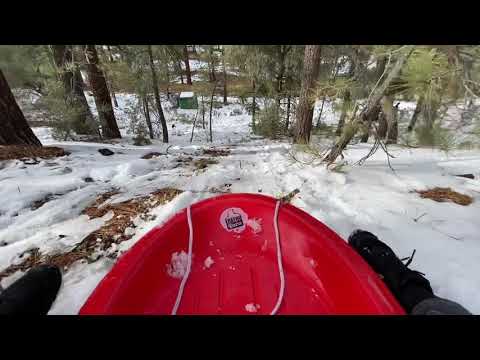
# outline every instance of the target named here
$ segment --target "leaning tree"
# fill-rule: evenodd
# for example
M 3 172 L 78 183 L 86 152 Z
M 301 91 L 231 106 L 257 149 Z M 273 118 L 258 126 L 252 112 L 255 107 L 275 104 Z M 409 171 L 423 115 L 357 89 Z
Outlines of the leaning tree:
M 43 146 L 31 129 L 15 99 L 8 83 L 1 70 L 0 71 L 0 145 L 20 145 Z

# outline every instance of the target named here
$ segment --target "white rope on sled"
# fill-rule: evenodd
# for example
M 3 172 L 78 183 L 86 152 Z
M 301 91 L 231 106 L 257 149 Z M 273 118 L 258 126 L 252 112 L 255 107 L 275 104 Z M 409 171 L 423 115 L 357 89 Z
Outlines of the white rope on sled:
M 274 218 L 274 227 L 276 240 L 277 250 L 277 257 L 278 265 L 280 280 L 280 289 L 279 294 L 276 305 L 271 312 L 270 315 L 275 315 L 277 312 L 282 302 L 284 296 L 285 284 L 285 278 L 282 260 L 282 255 L 280 243 L 280 237 L 278 225 L 278 213 L 281 202 L 279 199 L 276 204 Z
M 285 277 L 282 260 L 282 255 L 280 243 L 280 237 L 278 225 L 278 214 L 281 201 L 277 201 L 273 220 L 274 226 L 277 250 L 277 258 L 280 281 L 280 289 L 276 304 L 270 314 L 271 315 L 275 315 L 280 307 L 283 300 L 285 287 Z M 187 217 L 189 229 L 189 242 L 187 266 L 186 271 L 182 279 L 175 303 L 171 313 L 171 315 L 176 315 L 178 309 L 183 295 L 184 288 L 189 276 L 191 270 L 193 239 L 193 229 L 191 215 L 191 208 L 190 205 L 187 209 Z
M 193 229 L 191 217 L 191 208 L 192 207 L 188 206 L 187 211 L 187 216 L 189 231 L 189 244 L 188 253 L 187 268 L 180 285 L 179 291 L 177 295 L 176 301 L 172 310 L 171 315 L 176 315 L 179 306 L 181 301 L 185 285 L 190 273 L 191 267 L 192 258 L 193 236 Z

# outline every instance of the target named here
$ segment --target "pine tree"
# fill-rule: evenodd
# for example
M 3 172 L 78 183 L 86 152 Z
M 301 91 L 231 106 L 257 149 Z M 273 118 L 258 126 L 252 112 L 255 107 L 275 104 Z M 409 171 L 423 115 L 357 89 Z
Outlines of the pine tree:
M 153 54 L 151 45 L 147 45 L 147 49 L 149 57 L 149 63 L 151 71 L 152 79 L 152 85 L 154 93 L 154 97 L 162 128 L 162 135 L 164 143 L 168 143 L 169 139 L 168 138 L 168 130 L 160 99 L 156 72 L 153 59 Z
M 102 127 L 102 133 L 105 138 L 122 138 L 115 118 L 110 95 L 103 72 L 100 68 L 99 60 L 95 45 L 86 45 L 85 49 L 85 53 L 87 64 L 87 70 L 89 82 L 93 92 L 97 109 Z
M 311 94 L 318 76 L 321 52 L 321 45 L 307 45 L 305 48 L 304 63 L 304 67 L 302 79 L 302 84 L 299 103 L 297 112 L 295 136 L 294 141 L 297 143 L 307 144 L 310 140 L 310 136 L 312 127 L 314 104 Z
M 0 70 L 0 145 L 20 145 L 43 146 L 31 129 L 26 120 L 14 97 L 1 69 Z
M 58 75 L 63 85 L 65 99 L 66 105 L 76 109 L 73 122 L 75 132 L 79 134 L 91 134 L 95 133 L 95 124 L 83 90 L 83 80 L 78 67 L 74 62 L 72 49 L 71 45 L 51 45 L 54 61 L 57 69 Z

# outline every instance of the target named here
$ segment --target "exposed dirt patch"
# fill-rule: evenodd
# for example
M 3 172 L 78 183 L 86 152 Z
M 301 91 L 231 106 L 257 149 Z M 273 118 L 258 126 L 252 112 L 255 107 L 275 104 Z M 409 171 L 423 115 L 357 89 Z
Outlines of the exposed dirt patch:
M 43 198 L 39 200 L 34 201 L 30 206 L 31 210 L 36 210 L 42 206 L 46 203 L 50 201 L 55 198 L 54 194 L 49 193 Z
M 422 198 L 427 198 L 439 202 L 446 202 L 450 201 L 460 205 L 467 206 L 473 202 L 473 198 L 467 195 L 459 193 L 455 191 L 450 188 L 445 188 L 435 187 L 435 188 L 424 190 L 415 190 Z
M 164 188 L 156 191 L 146 196 L 132 199 L 116 204 L 108 204 L 101 206 L 104 202 L 112 196 L 118 193 L 116 190 L 100 195 L 96 200 L 94 204 L 82 212 L 92 218 L 100 217 L 112 210 L 114 216 L 99 229 L 86 236 L 76 247 L 66 253 L 48 254 L 41 254 L 38 248 L 31 249 L 19 256 L 26 259 L 19 264 L 11 265 L 0 273 L 0 280 L 14 273 L 19 270 L 24 271 L 41 264 L 51 264 L 56 265 L 63 269 L 67 268 L 76 261 L 84 259 L 89 262 L 93 262 L 105 256 L 116 257 L 116 251 L 112 252 L 108 255 L 102 253 L 93 254 L 101 250 L 105 251 L 110 248 L 114 243 L 118 244 L 131 238 L 133 234 L 126 234 L 125 231 L 128 227 L 135 228 L 133 220 L 138 216 L 148 220 L 149 216 L 149 210 L 157 206 L 169 202 L 183 191 L 172 188 Z
M 108 211 L 103 211 L 101 207 L 102 204 L 110 198 L 120 192 L 116 189 L 114 189 L 110 191 L 99 195 L 96 199 L 94 203 L 90 206 L 86 208 L 82 211 L 82 214 L 86 214 L 87 215 L 91 218 L 97 218 L 102 216 L 106 214 Z
M 157 152 L 151 152 L 146 154 L 141 157 L 143 159 L 151 159 L 151 158 L 160 156 L 164 155 L 164 154 Z
M 46 120 L 36 120 L 34 121 L 27 121 L 31 128 L 32 127 L 47 127 L 51 126 L 52 123 L 50 121 Z
M 215 156 L 213 157 L 220 156 L 227 156 L 230 154 L 230 150 L 228 149 L 222 149 L 211 148 L 207 149 L 203 149 L 203 154 L 206 155 Z
M 21 159 L 30 159 L 41 158 L 46 159 L 68 155 L 70 154 L 63 149 L 58 147 L 39 147 L 29 146 L 14 145 L 10 146 L 0 146 L 0 160 Z
M 208 167 L 210 165 L 219 163 L 218 162 L 218 161 L 214 159 L 205 158 L 201 158 L 194 161 L 193 160 L 193 165 L 198 169 L 204 169 Z

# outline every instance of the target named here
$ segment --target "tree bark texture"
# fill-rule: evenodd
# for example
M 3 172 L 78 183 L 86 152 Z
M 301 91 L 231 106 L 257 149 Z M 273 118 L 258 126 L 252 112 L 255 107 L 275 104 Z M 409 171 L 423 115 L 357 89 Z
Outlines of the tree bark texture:
M 324 159 L 328 164 L 332 164 L 350 142 L 357 132 L 361 124 L 365 124 L 371 117 L 374 113 L 378 111 L 378 106 L 387 89 L 394 79 L 398 76 L 406 61 L 414 49 L 414 46 L 406 46 L 406 49 L 399 56 L 383 82 L 375 89 L 369 98 L 365 108 L 361 112 L 358 117 L 352 118 L 352 121 L 348 125 L 337 142 L 330 150 Z
M 422 95 L 418 100 L 416 106 L 416 107 L 413 113 L 407 129 L 408 132 L 411 132 L 414 128 L 416 124 L 418 118 L 422 111 L 424 102 L 424 98 Z
M 149 135 L 151 139 L 154 139 L 154 134 L 151 120 L 149 106 L 148 102 L 148 98 L 146 96 L 142 96 L 142 105 L 146 121 L 149 132 Z
M 23 113 L 18 105 L 4 76 L 2 71 L 0 69 L 0 145 L 20 145 L 43 146 L 31 129 L 26 120 Z
M 73 122 L 75 126 L 74 130 L 79 134 L 88 134 L 93 133 L 96 126 L 94 123 L 93 116 L 88 105 L 84 92 L 83 81 L 79 68 L 75 66 L 73 61 L 71 45 L 52 45 L 51 47 L 53 55 L 53 59 L 58 73 L 59 78 L 63 84 L 65 100 L 68 106 L 72 106 L 77 110 L 75 118 Z
M 168 130 L 160 99 L 156 73 L 154 65 L 152 48 L 151 45 L 148 45 L 147 48 L 149 56 L 149 61 L 152 77 L 152 84 L 154 95 L 155 101 L 159 115 L 160 120 L 162 128 L 162 137 L 164 143 L 168 143 Z
M 311 133 L 313 117 L 314 103 L 311 98 L 311 91 L 314 86 L 318 76 L 319 70 L 321 51 L 321 45 L 306 45 L 304 56 L 304 67 L 302 77 L 302 82 L 299 103 L 296 115 L 296 128 L 294 142 L 297 143 L 301 143 L 305 144 L 309 142 Z
M 99 67 L 99 60 L 95 45 L 86 45 L 85 49 L 85 53 L 87 64 L 86 66 L 87 70 L 88 78 L 95 100 L 95 102 L 100 121 L 102 125 L 102 135 L 107 138 L 122 138 L 115 118 L 110 95 L 103 71 Z
M 189 57 L 188 50 L 186 45 L 184 45 L 184 61 L 186 70 L 187 84 L 192 86 L 191 73 L 189 61 Z

